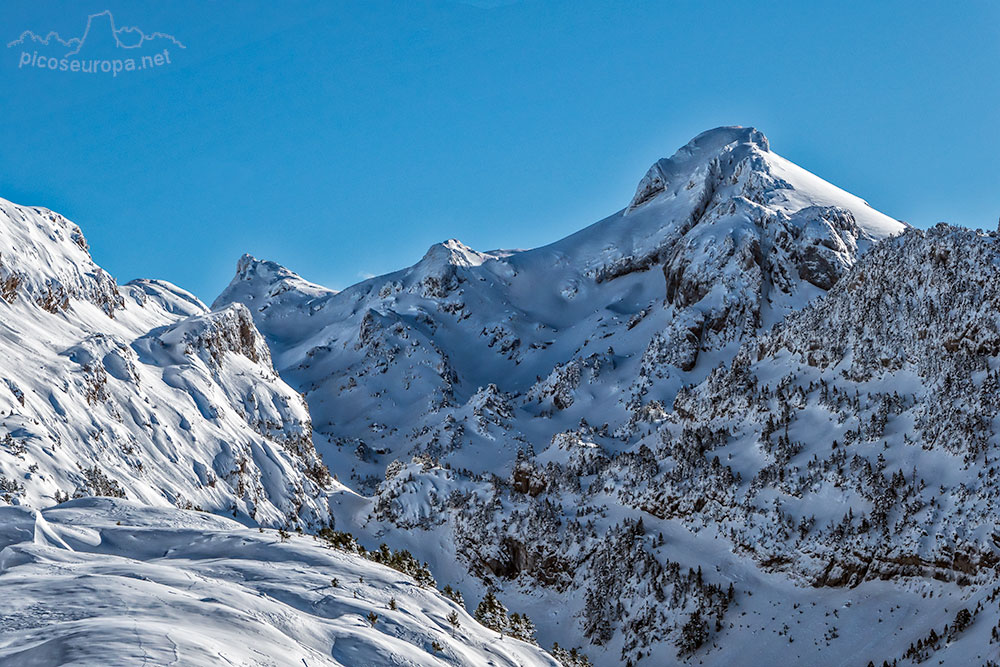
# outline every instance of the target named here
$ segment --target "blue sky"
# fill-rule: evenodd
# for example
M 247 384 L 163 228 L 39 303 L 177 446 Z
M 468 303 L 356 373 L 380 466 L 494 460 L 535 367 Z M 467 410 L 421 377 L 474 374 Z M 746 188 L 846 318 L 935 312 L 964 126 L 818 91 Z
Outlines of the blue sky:
M 82 225 L 96 260 L 123 282 L 136 277 L 166 278 L 210 301 L 228 282 L 243 251 L 278 261 L 316 282 L 336 288 L 411 264 L 433 243 L 454 236 L 479 249 L 537 246 L 560 238 L 624 206 L 647 167 L 703 130 L 723 124 L 755 125 L 768 135 L 772 149 L 895 216 L 922 227 L 941 220 L 994 229 L 1000 210 L 1000 2 L 549 2 L 437 1 L 291 2 L 9 1 L 0 8 L 3 45 L 28 30 L 79 36 L 90 14 L 110 9 L 119 24 L 172 34 L 187 47 L 171 49 L 171 64 L 116 77 L 18 67 L 20 47 L 0 48 L 0 198 L 55 209 Z

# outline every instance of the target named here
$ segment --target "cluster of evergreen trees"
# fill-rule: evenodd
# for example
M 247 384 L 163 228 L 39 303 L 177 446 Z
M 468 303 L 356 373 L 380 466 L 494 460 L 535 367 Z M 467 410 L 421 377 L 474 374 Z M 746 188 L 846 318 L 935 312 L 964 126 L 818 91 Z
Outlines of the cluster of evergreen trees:
M 419 584 L 426 587 L 436 587 L 436 582 L 426 562 L 421 563 L 406 549 L 394 551 L 385 544 L 381 544 L 378 550 L 371 551 L 367 550 L 349 533 L 334 530 L 328 527 L 320 530 L 318 534 L 330 547 L 358 554 L 374 562 L 385 565 L 410 576 Z
M 487 592 L 483 599 L 476 608 L 474 615 L 475 619 L 482 625 L 495 631 L 532 644 L 537 644 L 535 636 L 535 627 L 528 615 L 516 613 L 509 614 L 505 605 L 491 592 Z

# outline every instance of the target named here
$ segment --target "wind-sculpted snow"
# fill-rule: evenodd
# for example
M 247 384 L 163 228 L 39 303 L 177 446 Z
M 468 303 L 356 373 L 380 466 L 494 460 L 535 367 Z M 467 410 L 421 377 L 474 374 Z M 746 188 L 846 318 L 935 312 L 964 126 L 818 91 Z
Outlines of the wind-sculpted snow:
M 143 280 L 122 287 L 91 262 L 80 230 L 57 214 L 0 202 L 0 254 L 9 290 L 0 304 L 0 489 L 6 502 L 43 507 L 68 497 L 93 494 L 121 496 L 152 504 L 203 508 L 270 525 L 302 524 L 324 525 L 330 520 L 323 490 L 330 478 L 311 443 L 311 421 L 303 399 L 282 381 L 272 367 L 269 350 L 246 309 L 239 305 L 211 312 L 193 296 L 165 282 Z
M 557 667 L 555 660 L 536 647 L 481 627 L 460 605 L 406 575 L 355 554 L 336 549 L 317 538 L 248 529 L 230 520 L 205 514 L 108 499 L 84 499 L 39 512 L 22 508 L 0 508 L 0 586 L 4 592 L 4 606 L 0 613 L 0 665 L 223 665 L 398 666 L 483 665 L 518 667 Z

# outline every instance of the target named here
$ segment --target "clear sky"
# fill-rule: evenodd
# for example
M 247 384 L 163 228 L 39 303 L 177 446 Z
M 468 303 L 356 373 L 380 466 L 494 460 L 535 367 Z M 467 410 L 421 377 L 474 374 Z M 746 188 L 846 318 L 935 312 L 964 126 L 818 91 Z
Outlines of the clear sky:
M 123 282 L 136 277 L 167 278 L 210 302 L 232 277 L 237 259 L 244 252 L 280 262 L 313 281 L 336 288 L 411 264 L 433 243 L 453 236 L 478 249 L 532 247 L 558 239 L 625 206 L 646 168 L 705 129 L 726 124 L 755 125 L 768 135 L 773 150 L 861 197 L 888 214 L 922 227 L 941 221 L 994 229 L 1000 210 L 1000 2 L 591 2 L 398 0 L 261 2 L 103 0 L 63 2 L 7 0 L 0 7 L 0 198 L 55 209 L 82 225 L 96 260 Z M 25 30 L 81 36 L 89 15 L 109 8 L 119 24 L 172 35 L 187 48 L 169 47 L 170 63 L 116 76 L 20 67 L 22 46 L 3 48 Z

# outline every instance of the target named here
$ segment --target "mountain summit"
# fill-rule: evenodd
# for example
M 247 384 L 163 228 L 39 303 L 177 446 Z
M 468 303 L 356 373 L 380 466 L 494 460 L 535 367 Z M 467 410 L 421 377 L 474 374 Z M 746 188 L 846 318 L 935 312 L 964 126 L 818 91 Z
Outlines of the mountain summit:
M 729 126 L 707 131 L 697 136 L 675 153 L 673 157 L 660 159 L 650 168 L 639 184 L 629 208 L 635 208 L 673 187 L 676 193 L 677 185 L 684 186 L 679 181 L 683 176 L 696 170 L 699 161 L 704 161 L 706 156 L 712 159 L 718 156 L 725 150 L 732 147 L 741 147 L 744 154 L 752 148 L 765 152 L 769 151 L 769 143 L 766 137 L 756 129 L 737 126 Z
M 716 178 L 709 182 L 724 186 L 728 179 L 731 185 L 742 185 L 742 194 L 752 201 L 791 214 L 807 206 L 838 206 L 851 211 L 863 232 L 874 239 L 880 239 L 902 231 L 905 225 L 874 210 L 866 202 L 828 183 L 770 151 L 769 140 L 758 129 L 734 126 L 717 128 L 700 134 L 669 158 L 658 160 L 641 180 L 629 208 L 634 209 L 653 199 L 675 198 L 681 195 L 683 189 L 692 189 L 698 182 L 691 177 L 715 174 Z M 745 181 L 740 180 L 745 171 L 750 178 Z

